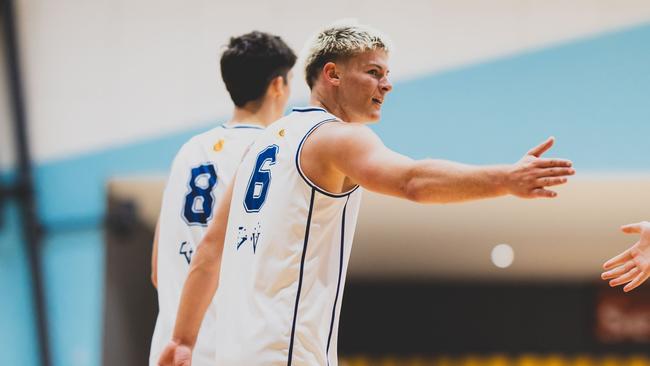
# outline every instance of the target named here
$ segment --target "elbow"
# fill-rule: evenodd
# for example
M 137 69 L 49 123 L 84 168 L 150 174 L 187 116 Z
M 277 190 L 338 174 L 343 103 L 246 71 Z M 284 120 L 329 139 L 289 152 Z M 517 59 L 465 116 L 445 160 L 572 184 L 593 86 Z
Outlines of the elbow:
M 416 179 L 410 178 L 402 185 L 402 190 L 401 188 L 403 198 L 416 203 L 426 203 L 427 201 L 422 185 L 417 183 Z
M 440 190 L 433 187 L 437 186 L 430 184 L 425 184 L 417 179 L 411 178 L 403 185 L 402 192 L 403 198 L 416 203 L 425 204 L 447 204 L 462 201 L 449 195 L 445 194 Z
M 427 185 L 421 177 L 421 164 L 418 162 L 408 169 L 400 186 L 401 194 L 402 198 L 406 199 L 412 202 L 419 203 L 432 203 L 431 190 L 427 186 Z

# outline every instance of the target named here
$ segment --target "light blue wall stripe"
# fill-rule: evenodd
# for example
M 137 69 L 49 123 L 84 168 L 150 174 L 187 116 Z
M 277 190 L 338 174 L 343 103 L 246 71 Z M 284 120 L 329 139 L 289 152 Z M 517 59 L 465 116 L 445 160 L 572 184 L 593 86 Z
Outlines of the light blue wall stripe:
M 3 225 L 0 229 L 0 291 L 1 295 L 0 300 L 0 365 L 38 365 L 38 349 L 35 342 L 36 338 L 35 320 L 33 317 L 31 280 L 23 238 L 19 221 L 18 210 L 14 202 L 10 201 L 2 207 Z
M 89 228 L 84 230 L 62 231 L 48 236 L 43 249 L 45 285 L 49 320 L 49 328 L 53 364 L 60 366 L 76 366 L 99 365 L 101 361 L 101 341 L 103 321 L 104 261 L 103 232 L 97 228 Z

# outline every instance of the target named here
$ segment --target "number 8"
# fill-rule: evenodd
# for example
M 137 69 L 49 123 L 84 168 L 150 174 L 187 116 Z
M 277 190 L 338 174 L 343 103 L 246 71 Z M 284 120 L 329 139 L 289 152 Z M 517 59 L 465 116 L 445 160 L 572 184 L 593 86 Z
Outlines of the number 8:
M 200 224 L 205 225 L 212 214 L 214 198 L 212 194 L 212 190 L 217 182 L 217 176 L 214 165 L 210 164 L 206 164 L 192 169 L 189 183 L 190 191 L 186 196 L 184 205 L 183 216 L 189 224 Z M 197 181 L 199 177 L 205 175 L 209 176 L 205 187 L 197 186 Z M 201 207 L 195 210 L 195 206 L 197 198 L 200 198 Z

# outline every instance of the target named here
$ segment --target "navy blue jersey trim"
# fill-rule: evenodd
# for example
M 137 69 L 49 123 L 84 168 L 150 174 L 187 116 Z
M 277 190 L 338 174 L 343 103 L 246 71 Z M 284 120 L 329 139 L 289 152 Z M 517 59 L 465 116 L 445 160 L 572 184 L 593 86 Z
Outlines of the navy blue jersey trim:
M 339 295 L 340 290 L 343 267 L 344 255 L 345 231 L 346 213 L 347 206 L 349 199 L 349 195 L 343 209 L 341 228 L 340 254 L 339 267 L 339 271 L 338 276 L 337 287 L 332 313 L 330 327 L 326 349 L 326 355 L 328 366 L 329 364 L 329 352 L 331 339 L 335 320 L 336 311 Z
M 241 125 L 227 126 L 225 122 L 223 125 L 222 123 L 219 127 L 226 129 L 255 129 L 264 130 L 264 128 L 259 126 L 249 125 Z
M 287 366 L 291 366 L 292 362 L 292 358 L 294 342 L 296 324 L 298 312 L 299 302 L 301 291 L 304 270 L 304 266 L 308 243 L 310 230 L 311 221 L 313 210 L 315 195 L 316 190 L 312 189 L 311 194 L 309 210 L 306 224 L 305 235 L 302 254 L 301 258 L 300 267 L 298 286 L 295 304 L 294 311 L 291 334 L 288 353 L 288 357 Z
M 297 112 L 303 112 L 320 111 L 328 113 L 324 108 L 316 107 L 294 107 L 292 110 L 292 111 Z
M 317 186 L 312 182 L 308 179 L 302 171 L 300 164 L 300 154 L 304 143 L 306 139 L 310 136 L 313 131 L 325 123 L 339 121 L 335 118 L 329 118 L 318 123 L 311 128 L 305 135 L 300 142 L 297 149 L 295 161 L 297 170 L 299 174 L 303 179 L 307 185 L 324 195 L 335 198 L 347 197 L 357 189 L 360 187 L 358 185 L 346 192 L 338 193 L 332 193 L 324 190 Z

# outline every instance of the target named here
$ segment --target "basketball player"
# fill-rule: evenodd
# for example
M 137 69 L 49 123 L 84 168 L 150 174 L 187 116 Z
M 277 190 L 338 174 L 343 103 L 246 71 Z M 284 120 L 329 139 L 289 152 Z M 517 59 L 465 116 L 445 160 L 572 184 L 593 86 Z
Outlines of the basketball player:
M 259 32 L 254 32 L 232 38 L 220 60 L 222 77 L 235 105 L 231 120 L 209 131 L 193 137 L 180 150 L 175 158 L 164 194 L 158 228 L 154 242 L 152 278 L 158 289 L 159 310 L 150 353 L 150 364 L 155 365 L 161 350 L 171 337 L 183 284 L 187 275 L 192 257 L 211 220 L 217 203 L 225 192 L 246 149 L 265 127 L 282 116 L 289 96 L 289 83 L 290 71 L 296 60 L 295 54 L 279 37 Z M 206 314 L 195 348 L 195 365 L 213 365 L 215 344 L 214 311 L 212 307 Z
M 200 320 L 218 286 L 216 300 L 217 322 L 216 365 L 336 365 L 339 314 L 348 261 L 363 187 L 376 192 L 424 203 L 458 202 L 511 194 L 522 198 L 555 197 L 555 193 L 546 187 L 565 183 L 573 171 L 568 160 L 539 158 L 554 143 L 551 138 L 533 149 L 513 165 L 473 166 L 442 160 L 413 160 L 388 149 L 362 121 L 374 122 L 379 120 L 382 105 L 392 86 L 388 79 L 388 48 L 382 36 L 371 28 L 355 25 L 331 27 L 321 32 L 311 44 L 306 64 L 306 78 L 311 91 L 310 107 L 294 109 L 292 113 L 269 126 L 256 140 L 242 161 L 230 190 L 231 202 L 225 196 L 195 256 L 183 293 L 173 337 L 161 356 L 159 365 L 189 366 Z
M 625 225 L 621 227 L 622 231 L 629 234 L 641 234 L 640 239 L 628 249 L 609 260 L 603 266 L 606 271 L 602 273 L 602 279 L 609 280 L 609 284 L 613 287 L 626 284 L 623 289 L 626 292 L 633 290 L 646 281 L 650 276 L 650 222 L 645 221 L 637 223 Z

